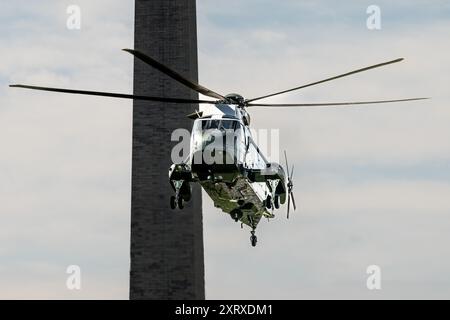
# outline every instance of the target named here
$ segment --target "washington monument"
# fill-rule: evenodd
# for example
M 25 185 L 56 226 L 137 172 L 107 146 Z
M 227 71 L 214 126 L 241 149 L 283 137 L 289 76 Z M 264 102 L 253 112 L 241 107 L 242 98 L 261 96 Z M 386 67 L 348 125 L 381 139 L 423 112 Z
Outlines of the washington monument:
M 173 192 L 168 182 L 167 174 L 171 161 L 171 149 L 176 142 L 171 141 L 171 133 L 178 128 L 190 129 L 193 123 L 185 116 L 195 111 L 196 105 L 178 105 L 134 100 L 133 116 L 132 194 L 131 223 L 131 240 L 130 299 L 204 299 L 204 263 L 201 192 L 199 186 L 193 186 L 193 197 L 183 210 L 172 211 L 169 206 L 169 199 Z M 191 79 L 196 81 L 198 77 L 196 6 L 195 0 L 135 0 L 135 49 L 145 52 L 157 60 Z M 197 99 L 197 94 L 135 58 L 134 71 L 134 94 L 138 95 L 182 97 Z

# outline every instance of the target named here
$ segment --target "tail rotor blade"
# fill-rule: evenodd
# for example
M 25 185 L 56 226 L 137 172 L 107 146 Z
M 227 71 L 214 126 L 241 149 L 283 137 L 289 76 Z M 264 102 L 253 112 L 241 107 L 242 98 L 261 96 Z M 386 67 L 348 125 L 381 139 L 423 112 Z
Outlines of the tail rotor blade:
M 291 203 L 290 198 L 290 194 L 288 194 L 288 198 L 287 213 L 287 219 L 289 219 L 290 207 L 290 201 Z
M 287 170 L 287 174 L 289 177 L 289 169 L 287 156 L 286 149 L 284 152 L 285 160 Z
M 294 195 L 291 191 L 290 195 L 292 198 L 292 200 L 294 211 L 296 210 L 296 207 Z

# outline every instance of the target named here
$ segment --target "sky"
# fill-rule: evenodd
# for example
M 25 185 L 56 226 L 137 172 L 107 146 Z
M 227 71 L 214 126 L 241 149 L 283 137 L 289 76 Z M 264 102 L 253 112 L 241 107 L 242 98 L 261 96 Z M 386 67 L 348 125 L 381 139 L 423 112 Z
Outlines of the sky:
M 280 150 L 286 149 L 295 168 L 295 193 L 298 209 L 287 221 L 284 207 L 271 222 L 262 221 L 258 228 L 258 247 L 250 247 L 248 230 L 241 230 L 203 194 L 206 297 L 210 299 L 450 299 L 450 130 L 449 90 L 450 76 L 450 4 L 444 0 L 360 1 L 274 1 L 198 0 L 197 5 L 198 25 L 199 83 L 219 92 L 237 92 L 248 98 L 285 89 L 362 67 L 402 57 L 404 62 L 296 92 L 271 98 L 265 102 L 284 103 L 389 99 L 416 97 L 433 97 L 426 101 L 348 108 L 250 109 L 254 129 L 280 129 Z M 14 1 L 0 0 L 1 51 L 0 80 L 0 298 L 7 299 L 128 299 L 131 176 L 131 102 L 104 98 L 49 94 L 9 89 L 8 84 L 15 82 L 116 92 L 132 92 L 132 58 L 119 50 L 133 45 L 134 2 L 130 0 Z M 80 265 L 82 272 L 82 290 L 67 290 L 68 265 Z M 68 30 L 66 8 L 74 3 L 81 8 L 81 30 Z M 376 264 L 381 270 L 382 290 L 368 290 L 366 268 Z M 381 30 L 368 30 L 366 7 L 375 4 L 381 8 Z

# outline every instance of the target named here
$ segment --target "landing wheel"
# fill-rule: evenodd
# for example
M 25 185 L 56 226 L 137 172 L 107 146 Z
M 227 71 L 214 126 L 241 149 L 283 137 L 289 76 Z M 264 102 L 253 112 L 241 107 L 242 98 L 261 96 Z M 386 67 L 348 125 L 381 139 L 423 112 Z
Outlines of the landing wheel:
M 243 216 L 241 211 L 239 210 L 233 210 L 230 215 L 231 215 L 232 219 L 236 222 L 238 222 L 242 217 Z
M 257 242 L 257 237 L 254 235 L 253 234 L 250 238 L 251 242 L 251 244 L 254 248 L 256 246 Z
M 272 199 L 270 195 L 268 195 L 265 201 L 265 204 L 267 209 L 271 209 L 272 205 Z
M 173 211 L 177 206 L 177 202 L 175 196 L 171 196 L 170 199 L 170 206 Z
M 276 209 L 279 209 L 280 204 L 279 201 L 279 197 L 277 194 L 274 199 L 274 205 Z
M 252 234 L 250 238 L 251 244 L 254 248 L 256 246 L 257 242 L 257 236 L 256 236 L 254 231 L 251 232 Z
M 181 196 L 178 198 L 177 204 L 179 209 L 183 209 L 184 207 L 183 200 Z

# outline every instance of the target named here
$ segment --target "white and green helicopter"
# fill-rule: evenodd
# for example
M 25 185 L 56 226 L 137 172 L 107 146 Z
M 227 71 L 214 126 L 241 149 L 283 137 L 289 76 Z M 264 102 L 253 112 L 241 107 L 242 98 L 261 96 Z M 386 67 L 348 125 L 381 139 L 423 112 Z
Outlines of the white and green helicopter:
M 246 108 L 263 107 L 306 107 L 345 106 L 401 102 L 428 99 L 422 98 L 351 102 L 324 103 L 274 104 L 264 104 L 256 101 L 345 77 L 351 75 L 402 61 L 401 58 L 363 68 L 325 79 L 282 91 L 250 99 L 246 99 L 238 94 L 221 95 L 183 76 L 140 51 L 129 49 L 123 49 L 139 59 L 182 84 L 199 93 L 215 99 L 214 101 L 176 98 L 143 96 L 127 94 L 20 85 L 10 85 L 12 87 L 75 94 L 90 95 L 171 103 L 199 104 L 200 108 L 188 116 L 195 121 L 191 134 L 190 153 L 186 160 L 172 164 L 169 170 L 169 181 L 175 193 L 170 199 L 171 209 L 183 209 L 183 202 L 191 200 L 191 184 L 198 182 L 212 199 L 215 206 L 231 216 L 234 220 L 251 228 L 251 245 L 256 246 L 257 240 L 255 230 L 261 218 L 274 218 L 274 210 L 287 202 L 287 215 L 289 219 L 290 203 L 296 208 L 293 192 L 293 179 L 294 167 L 289 168 L 286 152 L 284 151 L 286 170 L 279 164 L 270 162 L 262 153 L 255 142 L 250 131 L 250 116 Z

